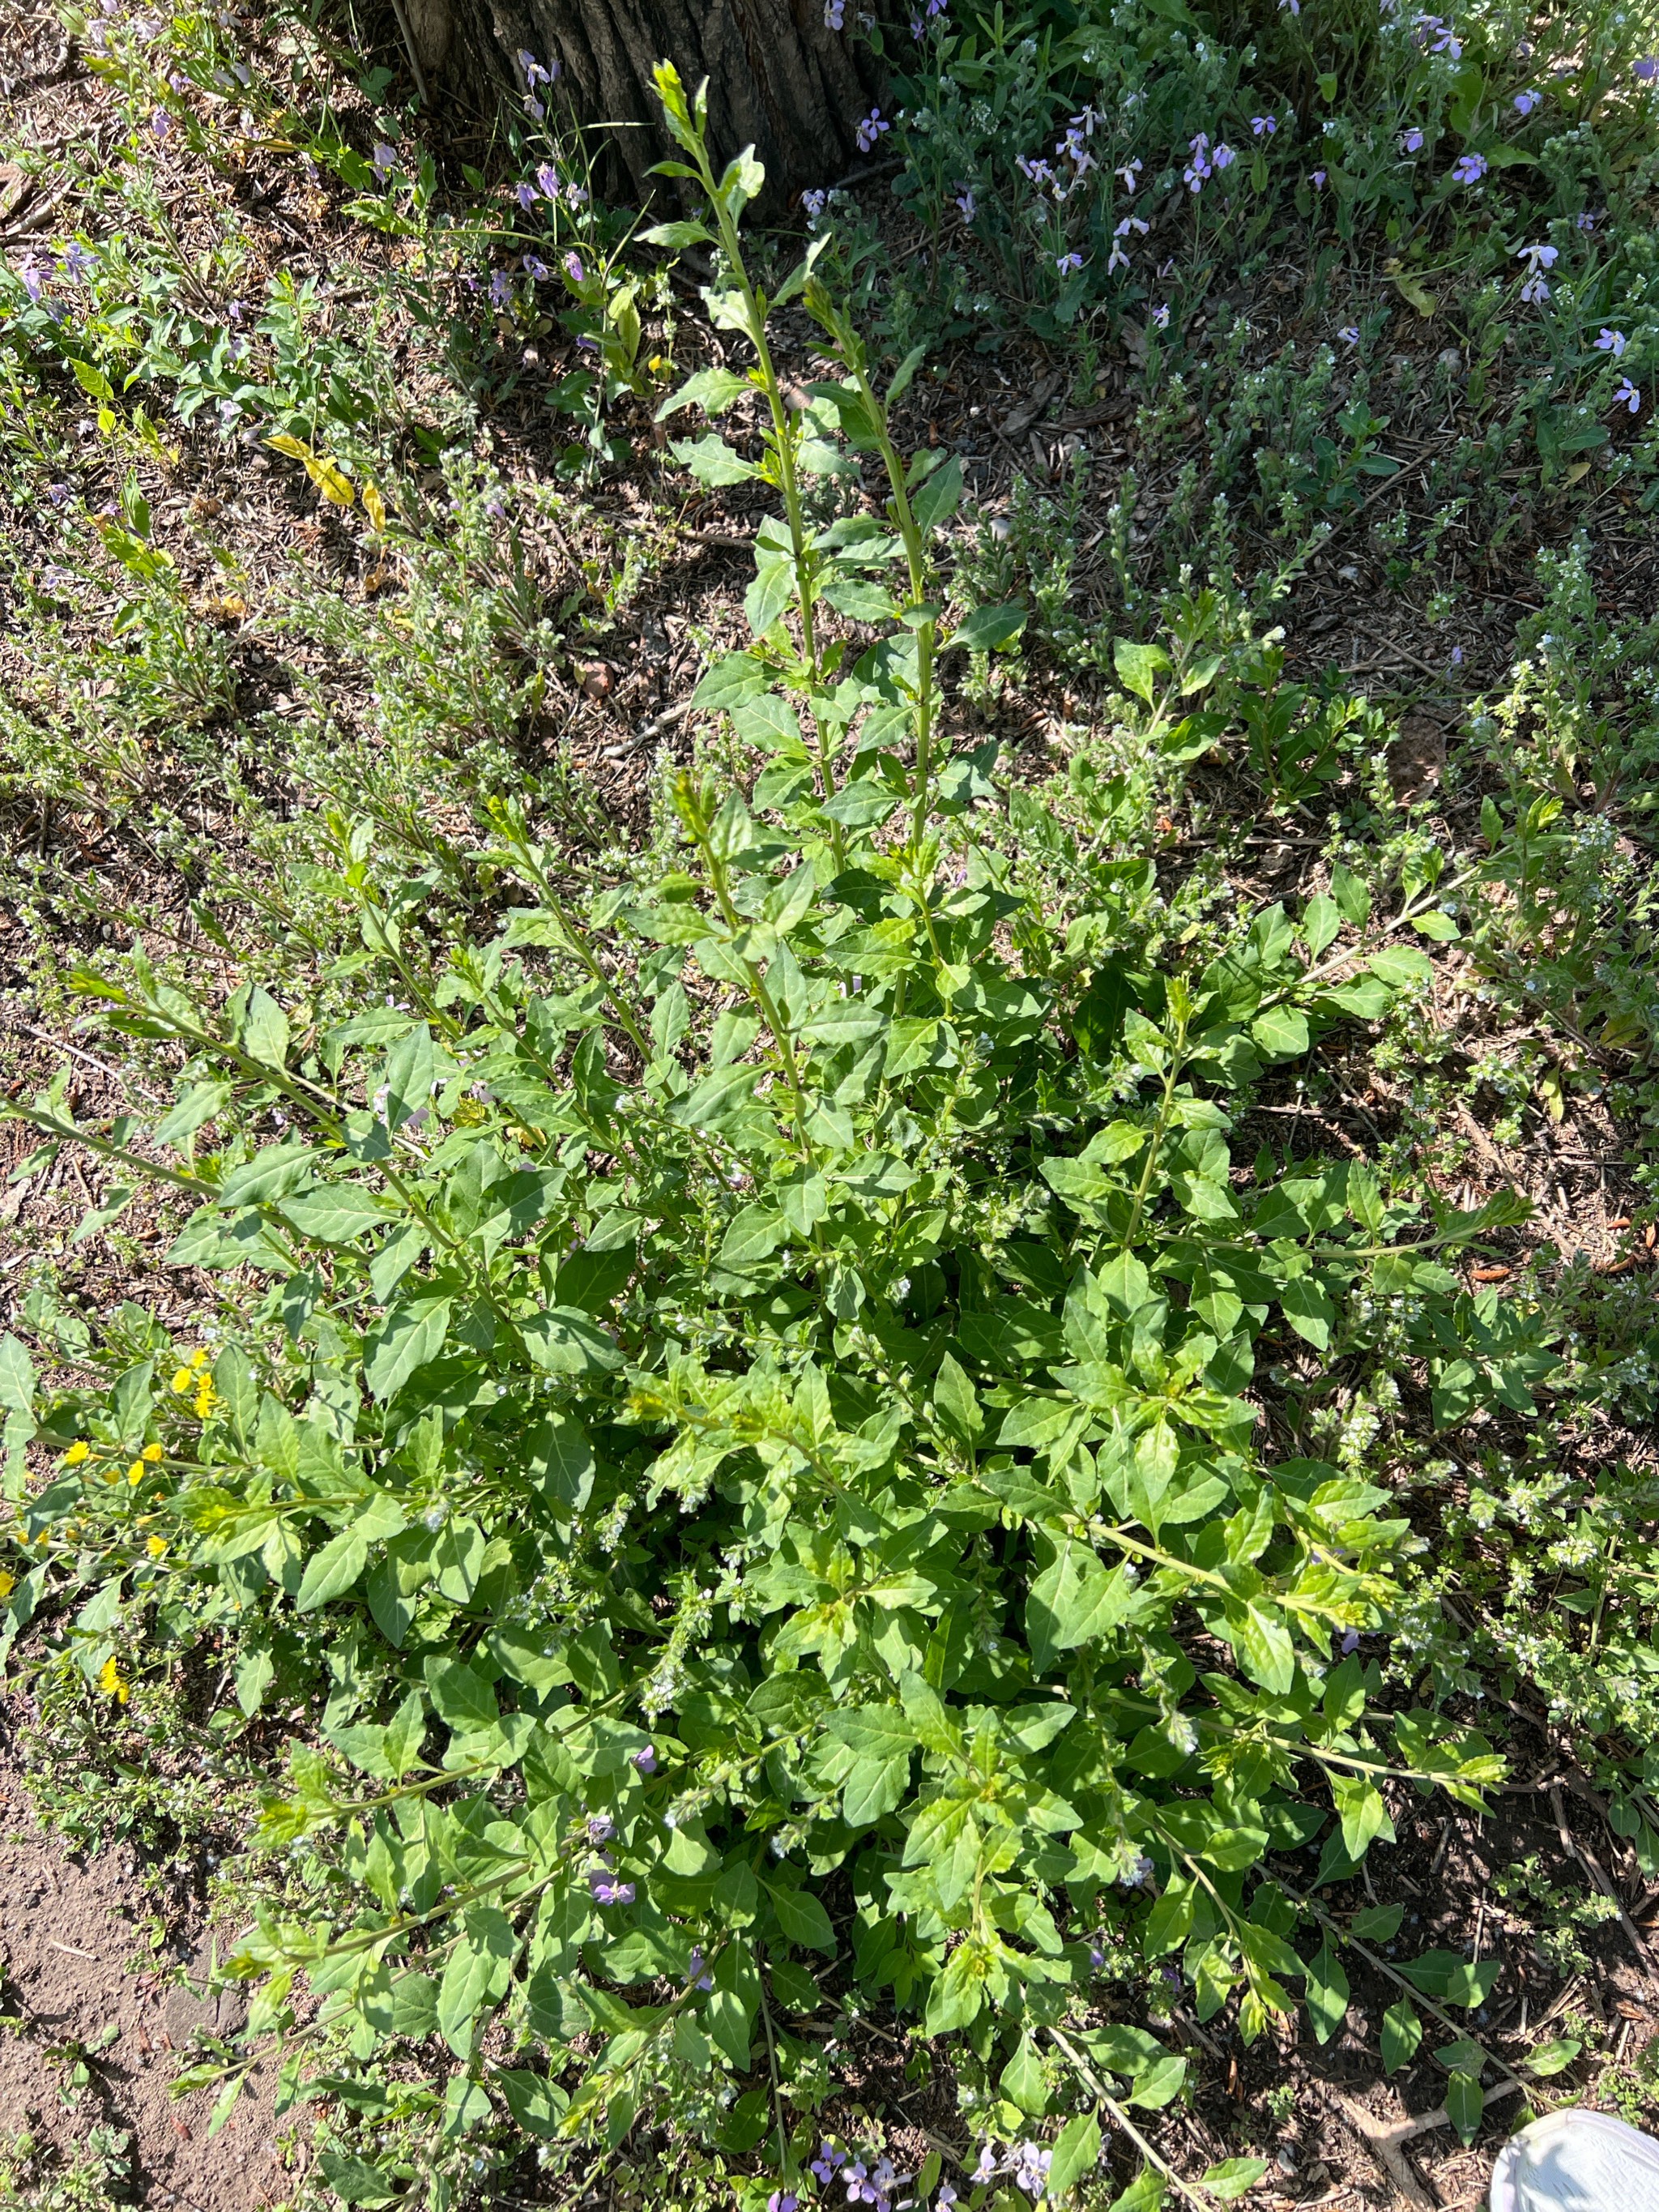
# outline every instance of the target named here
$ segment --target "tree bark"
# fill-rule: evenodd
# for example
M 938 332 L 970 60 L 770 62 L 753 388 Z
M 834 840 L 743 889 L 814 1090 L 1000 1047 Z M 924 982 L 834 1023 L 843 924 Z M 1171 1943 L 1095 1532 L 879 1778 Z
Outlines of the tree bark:
M 434 102 L 441 104 L 447 88 L 465 86 L 475 94 L 520 97 L 528 90 L 520 52 L 558 72 L 553 86 L 537 84 L 534 95 L 596 134 L 603 190 L 641 200 L 663 180 L 647 180 L 651 166 L 675 152 L 660 125 L 651 74 L 658 61 L 672 61 L 690 90 L 708 76 L 711 146 L 718 164 L 751 143 L 767 172 L 766 211 L 778 213 L 800 190 L 834 183 L 855 157 L 854 125 L 878 96 L 879 71 L 867 48 L 825 25 L 823 0 L 396 0 L 401 25 Z

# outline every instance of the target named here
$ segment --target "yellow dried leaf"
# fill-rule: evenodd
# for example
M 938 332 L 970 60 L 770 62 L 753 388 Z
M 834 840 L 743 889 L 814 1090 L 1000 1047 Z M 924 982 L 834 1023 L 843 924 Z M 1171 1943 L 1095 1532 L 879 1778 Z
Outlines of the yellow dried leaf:
M 313 483 L 329 501 L 343 508 L 351 507 L 355 503 L 356 489 L 350 480 L 335 461 L 327 456 L 313 456 L 304 462 L 307 473 Z
M 300 460 L 309 465 L 314 459 L 312 449 L 302 441 L 288 433 L 270 434 L 264 441 L 269 447 L 290 457 Z
M 383 533 L 386 526 L 386 512 L 384 501 L 378 488 L 371 479 L 364 483 L 362 490 L 362 499 L 364 511 L 373 530 L 378 533 Z

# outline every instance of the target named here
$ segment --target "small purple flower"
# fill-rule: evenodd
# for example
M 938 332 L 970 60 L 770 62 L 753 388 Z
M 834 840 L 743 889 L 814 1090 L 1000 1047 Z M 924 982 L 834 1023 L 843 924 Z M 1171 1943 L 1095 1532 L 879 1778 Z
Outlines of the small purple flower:
M 935 2201 L 937 2212 L 949 2212 L 949 2208 L 957 2204 L 958 2194 L 947 2180 L 940 2185 Z
M 606 1812 L 587 1814 L 586 1823 L 586 1832 L 591 1843 L 597 1846 L 609 1841 L 616 1833 L 614 1819 Z
M 551 272 L 547 264 L 535 254 L 526 254 L 522 258 L 522 265 L 526 274 L 535 282 L 544 282 L 550 278 Z
M 1278 121 L 1273 116 L 1258 116 L 1251 118 L 1250 125 L 1252 135 L 1258 138 L 1270 137 L 1277 132 Z
M 687 1980 L 690 1984 L 702 1990 L 712 1990 L 714 1984 L 713 1974 L 707 1968 L 703 1953 L 700 1948 L 694 1947 L 690 1955 L 687 1966 Z
M 823 22 L 826 29 L 838 33 L 844 29 L 845 12 L 847 0 L 825 0 L 823 13 Z
M 153 112 L 150 119 L 150 128 L 157 139 L 164 142 L 171 134 L 173 128 L 173 118 L 165 110 L 158 108 Z
M 16 265 L 15 273 L 32 303 L 39 305 L 44 295 L 46 274 L 33 254 L 26 252 Z
M 969 2177 L 971 2181 L 978 2185 L 983 2185 L 994 2178 L 999 2170 L 999 2162 L 996 2157 L 994 2142 L 988 2141 L 981 2148 L 976 2166 Z
M 880 137 L 890 131 L 890 124 L 883 118 L 878 107 L 872 107 L 869 115 L 860 121 L 855 127 L 855 140 L 859 152 L 867 154 L 876 146 Z
M 1522 301 L 1528 304 L 1541 304 L 1551 297 L 1551 288 L 1542 275 L 1534 271 L 1522 284 L 1519 295 Z
M 641 1774 L 648 1776 L 657 1771 L 658 1763 L 653 1745 L 648 1744 L 644 1748 L 632 1755 L 632 1764 Z
M 1279 0 L 1279 5 L 1281 12 L 1287 10 L 1295 18 L 1299 17 L 1301 11 L 1300 0 Z
M 1357 326 L 1349 325 L 1341 327 L 1337 331 L 1336 335 L 1339 339 L 1352 349 L 1358 344 L 1361 334 Z
M 921 41 L 926 35 L 926 27 L 921 16 L 913 14 L 909 19 L 909 28 L 914 41 Z
M 388 143 L 382 142 L 376 143 L 373 150 L 372 161 L 378 176 L 383 183 L 395 169 L 398 161 L 397 149 Z
M 1462 42 L 1449 26 L 1438 15 L 1419 15 L 1413 21 L 1413 35 L 1415 42 L 1430 52 L 1447 54 L 1454 61 L 1461 59 L 1462 52 Z
M 1231 167 L 1237 158 L 1233 149 L 1223 143 L 1216 144 L 1212 158 L 1214 169 L 1219 173 Z
M 827 2185 L 846 2160 L 846 2152 L 825 2140 L 821 2142 L 818 2157 L 811 2162 L 811 2169 L 822 2184 Z
M 1089 1954 L 1091 1966 L 1093 1971 L 1098 1972 L 1105 1966 L 1107 1954 L 1098 1942 L 1091 1944 Z
M 1526 89 L 1514 96 L 1513 105 L 1516 112 L 1523 118 L 1528 117 L 1542 104 L 1543 94 L 1531 89 Z
M 550 70 L 541 64 L 529 50 L 519 49 L 516 57 L 527 87 L 532 89 L 538 82 L 551 82 L 559 65 L 556 62 Z
M 1581 233 L 1594 233 L 1598 219 L 1595 214 L 1586 211 L 1579 214 L 1575 217 L 1574 225 L 1575 228 Z
M 964 185 L 956 198 L 955 204 L 965 222 L 970 222 L 974 220 L 977 211 L 977 204 L 971 187 Z
M 1196 195 L 1201 192 L 1205 182 L 1212 173 L 1210 143 L 1206 134 L 1200 133 L 1189 142 L 1189 160 L 1182 173 L 1183 180 L 1191 192 Z
M 538 124 L 545 120 L 546 106 L 531 93 L 526 92 L 522 97 L 522 104 L 526 112 Z
M 1621 358 L 1628 342 L 1626 335 L 1618 331 L 1603 326 L 1595 343 L 1595 349 L 1609 353 L 1616 360 Z
M 1421 150 L 1425 143 L 1425 134 L 1419 127 L 1413 125 L 1401 134 L 1400 143 L 1402 152 L 1407 155 L 1414 155 Z
M 586 188 L 573 182 L 566 185 L 564 188 L 564 197 L 568 204 L 573 209 L 579 209 L 588 203 L 590 194 Z
M 528 213 L 534 206 L 538 197 L 535 185 L 528 180 L 522 180 L 514 187 L 514 196 L 521 210 Z
M 1344 1632 L 1340 1643 L 1340 1650 L 1343 1656 L 1351 1656 L 1357 1649 L 1359 1641 L 1358 1632 L 1352 1627 Z
M 1326 184 L 1328 173 L 1324 168 L 1319 168 L 1311 173 L 1310 181 L 1316 191 L 1322 191 Z
M 585 281 L 584 267 L 578 255 L 574 251 L 567 252 L 562 265 L 567 276 L 573 283 L 580 284 Z
M 72 240 L 60 249 L 59 258 L 61 274 L 69 281 L 76 282 L 91 275 L 97 267 L 96 258 L 77 240 Z
M 1486 174 L 1489 166 L 1486 157 L 1479 152 L 1472 151 L 1461 155 L 1451 173 L 1455 181 L 1466 185 L 1476 185 Z
M 1641 393 L 1627 376 L 1622 379 L 1612 395 L 1613 404 L 1616 405 L 1625 405 L 1632 415 L 1638 413 L 1641 404 Z
M 1056 256 L 1056 266 L 1058 272 L 1063 275 L 1072 271 L 1079 270 L 1083 266 L 1083 258 L 1080 253 L 1074 251 Z
M 635 1887 L 633 1883 L 618 1880 L 612 1871 L 599 1869 L 591 1872 L 588 1877 L 591 1892 L 596 1902 L 604 1906 L 631 1904 L 635 1899 Z
M 1465 658 L 1462 647 L 1455 646 L 1450 653 L 1450 665 L 1454 668 L 1462 667 Z M 1354 1641 L 1357 1644 L 1358 1638 L 1356 1634 Z M 1345 1637 L 1345 1647 L 1347 1641 Z M 1355 1633 L 1350 1630 L 1349 1634 Z
M 535 185 L 548 200 L 556 200 L 560 194 L 561 181 L 557 170 L 552 163 L 544 163 L 538 167 L 535 173 Z
M 61 507 L 67 504 L 72 495 L 70 488 L 67 483 L 58 483 L 48 486 L 47 495 L 54 506 Z
M 1638 59 L 1633 66 L 1633 73 L 1638 82 L 1651 83 L 1659 78 L 1659 56 L 1650 55 Z
M 1114 173 L 1121 179 L 1126 190 L 1132 193 L 1137 189 L 1137 180 L 1144 167 L 1141 159 L 1134 158 L 1115 170 Z
M 768 2200 L 767 2212 L 798 2212 L 799 2197 L 792 2192 L 778 2191 L 771 2193 Z
M 512 305 L 513 289 L 511 280 L 506 271 L 497 270 L 493 275 L 490 281 L 489 295 L 491 303 L 498 308 L 505 308 Z
M 1160 330 L 1165 330 L 1169 327 L 1170 311 L 1169 305 L 1165 303 L 1155 307 L 1152 312 L 1150 319 L 1152 325 Z

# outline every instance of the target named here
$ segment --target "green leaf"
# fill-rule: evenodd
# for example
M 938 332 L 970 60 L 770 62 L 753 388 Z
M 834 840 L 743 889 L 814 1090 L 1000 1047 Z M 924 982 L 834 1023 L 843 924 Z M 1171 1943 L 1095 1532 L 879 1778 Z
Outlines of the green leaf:
M 1099 2160 L 1102 2142 L 1099 2123 L 1093 2112 L 1079 2114 L 1067 2123 L 1054 2145 L 1048 2180 L 1047 2198 L 1055 2202 L 1066 2197 L 1079 2182 L 1092 2175 Z
M 1344 2024 L 1350 1996 L 1350 1986 L 1340 1960 L 1327 1942 L 1306 1970 L 1306 2002 L 1316 2040 L 1323 2045 Z
M 1527 2057 L 1524 2063 L 1528 2071 L 1538 2078 L 1547 2078 L 1559 2073 L 1580 2055 L 1583 2045 L 1578 2038 L 1567 2037 L 1553 2039 L 1536 2047 Z
M 1266 1008 L 1251 1024 L 1251 1037 L 1264 1054 L 1275 1058 L 1303 1057 L 1310 1049 L 1310 1036 L 1305 1016 L 1293 1006 L 1284 1005 Z
M 1397 1971 L 1427 1996 L 1471 2010 L 1485 2002 L 1502 1972 L 1502 1960 L 1493 1960 L 1475 1963 L 1448 1951 L 1431 1950 L 1415 1961 L 1401 1966 Z
M 954 632 L 939 644 L 941 652 L 961 647 L 972 651 L 990 651 L 1007 645 L 1024 630 L 1027 618 L 1025 610 L 1013 605 L 978 607 L 969 613 Z
M 690 220 L 677 220 L 650 227 L 639 234 L 642 243 L 672 249 L 680 249 L 698 245 L 716 243 L 714 236 L 702 223 Z M 656 418 L 659 420 L 671 410 L 666 402 Z M 722 372 L 701 372 L 704 374 L 719 374 Z
M 1431 909 L 1413 917 L 1411 927 L 1419 934 L 1435 942 L 1453 942 L 1460 939 L 1462 933 L 1462 926 L 1455 918 L 1437 909 Z
M 755 479 L 763 474 L 760 468 L 738 456 L 721 438 L 711 432 L 697 441 L 671 441 L 671 450 L 699 481 L 714 488 Z
M 32 1414 L 38 1382 L 33 1361 L 26 1347 L 15 1335 L 9 1333 L 0 1342 L 0 1406 L 25 1417 Z
M 1211 2166 L 1200 2179 L 1199 2186 L 1222 2201 L 1229 2201 L 1245 2193 L 1260 2181 L 1268 2170 L 1266 2160 L 1254 2157 L 1233 2157 Z
M 804 1890 L 783 1886 L 767 1886 L 767 1892 L 786 1937 L 792 1943 L 833 1954 L 836 1948 L 832 1925 L 826 1910 L 816 1896 Z
M 1445 2101 L 1448 2117 L 1465 2146 L 1470 2144 L 1478 2130 L 1484 2111 L 1486 2097 L 1476 2075 L 1460 2069 L 1451 2073 L 1448 2083 Z
M 365 1339 L 364 1376 L 372 1396 L 382 1401 L 389 1400 L 416 1370 L 439 1356 L 446 1341 L 453 1302 L 447 1296 L 425 1296 L 393 1308 Z
M 574 1307 L 556 1306 L 534 1316 L 519 1324 L 526 1349 L 533 1364 L 545 1371 L 561 1375 L 586 1376 L 612 1371 L 623 1364 L 623 1354 L 611 1335 L 595 1320 Z
M 1352 1861 L 1362 1859 L 1371 1841 L 1379 1836 L 1389 1841 L 1395 1840 L 1395 1832 L 1385 1803 L 1376 1785 L 1363 1777 L 1338 1777 L 1332 1783 L 1333 1795 L 1340 1820 L 1343 1845 Z
M 459 1735 L 492 1731 L 499 1726 L 500 1714 L 493 1686 L 477 1668 L 458 1657 L 432 1656 L 425 1662 L 425 1677 L 437 1717 Z
M 308 1560 L 295 1601 L 296 1610 L 306 1613 L 343 1594 L 358 1580 L 367 1563 L 368 1545 L 354 1526 L 340 1533 Z
M 1159 647 L 1121 638 L 1114 640 L 1113 654 L 1117 674 L 1127 690 L 1150 706 L 1153 703 L 1157 676 L 1170 668 L 1169 655 Z
M 1420 2020 L 1411 2002 L 1402 1999 L 1389 2008 L 1383 2014 L 1381 2034 L 1382 2057 L 1386 2073 L 1396 2072 L 1412 2061 L 1423 2041 L 1424 2029 Z
M 476 1903 L 467 1907 L 462 1919 L 460 1937 L 446 1966 L 439 1987 L 437 2020 L 438 2028 L 457 2057 L 470 2057 L 486 2015 L 507 1990 L 518 1945 L 511 1923 L 498 1908 Z
M 1139 1584 L 1128 1578 L 1121 1565 L 1109 1572 L 1089 1546 L 1069 1539 L 1061 1541 L 1054 1560 L 1033 1582 L 1026 1609 L 1029 1631 L 1034 1641 L 1053 1650 L 1071 1649 L 1104 1634 L 1127 1616 L 1139 1597 Z
M 1030 2116 L 1040 2116 L 1048 2110 L 1049 2093 L 1047 2077 L 1034 2040 L 1029 2034 L 1023 2037 L 1002 2073 L 1000 2085 L 1004 2095 Z

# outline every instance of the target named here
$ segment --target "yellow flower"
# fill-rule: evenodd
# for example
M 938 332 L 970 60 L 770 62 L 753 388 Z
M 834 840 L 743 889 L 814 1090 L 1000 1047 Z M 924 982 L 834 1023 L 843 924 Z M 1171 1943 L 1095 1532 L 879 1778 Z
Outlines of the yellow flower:
M 205 1419 L 210 1416 L 217 1402 L 216 1395 L 209 1378 L 202 1377 L 194 1402 L 194 1410 L 198 1419 Z
M 0 1601 L 9 1598 L 15 1586 L 15 1577 L 8 1571 L 0 1569 Z
M 98 1685 L 106 1693 L 115 1698 L 124 1705 L 128 1700 L 130 1692 L 130 1682 L 122 1675 L 116 1657 L 112 1655 L 105 1662 L 98 1677 Z
M 164 1457 L 164 1446 L 159 1442 L 154 1442 L 144 1447 L 140 1455 L 143 1461 L 153 1463 L 158 1462 Z
M 192 1370 L 200 1370 L 209 1365 L 209 1353 L 204 1349 L 198 1348 L 191 1356 L 189 1365 Z
M 69 1465 L 76 1465 L 86 1460 L 89 1456 L 91 1446 L 85 1439 L 77 1439 L 68 1449 L 64 1455 L 64 1464 Z
M 133 1462 L 127 1472 L 127 1481 L 130 1486 L 137 1486 L 143 1480 L 146 1471 L 145 1463 L 141 1458 Z
M 191 1370 L 185 1366 L 180 1366 L 171 1377 L 171 1389 L 175 1395 L 185 1395 L 193 1388 L 194 1377 Z
M 167 1547 L 166 1540 L 157 1535 L 153 1534 L 148 1538 L 146 1548 L 150 1558 L 158 1559 L 164 1554 Z

